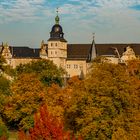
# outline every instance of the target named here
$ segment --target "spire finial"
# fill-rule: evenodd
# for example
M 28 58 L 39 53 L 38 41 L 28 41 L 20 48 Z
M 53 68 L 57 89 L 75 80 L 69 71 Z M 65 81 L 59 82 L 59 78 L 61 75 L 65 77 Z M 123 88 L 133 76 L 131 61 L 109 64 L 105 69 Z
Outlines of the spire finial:
M 95 33 L 93 33 L 93 40 L 95 40 Z
M 5 49 L 7 47 L 9 47 L 8 44 L 8 43 L 7 41 L 4 45 Z
M 56 12 L 57 14 L 58 16 L 59 10 L 58 6 Z
M 57 15 L 55 19 L 55 23 L 58 24 L 59 24 L 59 19 L 58 12 L 59 14 L 59 10 L 58 6 L 56 11 Z

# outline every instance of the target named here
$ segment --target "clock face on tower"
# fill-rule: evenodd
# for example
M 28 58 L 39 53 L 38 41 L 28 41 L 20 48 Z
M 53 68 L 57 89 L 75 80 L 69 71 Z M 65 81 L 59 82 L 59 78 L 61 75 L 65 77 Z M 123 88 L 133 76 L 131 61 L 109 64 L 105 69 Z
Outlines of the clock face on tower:
M 55 32 L 58 32 L 59 31 L 59 27 L 55 27 Z

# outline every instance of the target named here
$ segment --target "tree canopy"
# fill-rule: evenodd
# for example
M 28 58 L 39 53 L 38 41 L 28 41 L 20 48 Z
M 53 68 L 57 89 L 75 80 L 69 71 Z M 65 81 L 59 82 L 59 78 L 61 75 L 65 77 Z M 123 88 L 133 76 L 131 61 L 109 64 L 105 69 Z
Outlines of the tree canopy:
M 60 68 L 57 68 L 52 62 L 47 60 L 43 60 L 35 61 L 25 65 L 18 66 L 15 71 L 16 73 L 16 78 L 11 82 L 4 78 L 5 77 L 0 77 L 0 111 L 2 120 L 9 126 L 13 128 L 28 130 L 36 123 L 45 118 L 38 118 L 34 120 L 33 117 L 36 112 L 43 104 L 47 104 L 47 108 L 50 113 L 59 121 L 64 122 L 64 130 L 74 133 L 77 137 L 82 135 L 82 138 L 86 140 L 119 140 L 117 139 L 126 140 L 135 140 L 140 139 L 140 68 L 140 60 L 134 60 L 129 62 L 125 65 L 119 64 L 118 65 L 104 62 L 102 62 L 98 59 L 93 62 L 88 75 L 86 76 L 84 80 L 80 80 L 76 77 L 71 78 L 67 83 L 66 87 L 62 87 L 62 76 L 64 71 Z M 41 133 L 45 131 L 46 125 L 44 129 L 40 127 L 41 132 L 37 131 L 39 123 L 32 129 L 35 131 Z M 41 125 L 44 127 L 44 121 Z M 51 123 L 54 125 L 55 121 Z M 52 125 L 51 127 L 55 129 Z M 41 117 L 46 116 L 42 115 Z M 42 109 L 46 112 L 46 110 Z
M 15 68 L 16 72 L 18 75 L 22 73 L 35 73 L 36 75 L 39 79 L 39 80 L 45 84 L 50 86 L 53 83 L 58 84 L 62 86 L 63 82 L 63 77 L 64 71 L 61 67 L 59 68 L 51 61 L 49 60 L 41 59 L 39 60 L 30 62 L 30 63 L 25 64 L 21 64 Z
M 138 78 L 133 76 L 128 72 L 129 66 L 123 65 L 118 65 L 107 63 L 94 63 L 91 69 L 90 73 L 84 81 L 79 84 L 73 89 L 73 93 L 71 99 L 71 103 L 69 107 L 66 111 L 65 116 L 67 128 L 71 129 L 77 134 L 82 134 L 83 137 L 88 140 L 88 139 L 99 140 L 97 139 L 107 140 L 111 139 L 116 140 L 121 139 L 125 139 L 129 140 L 133 139 L 135 140 L 140 139 L 140 133 L 139 135 L 140 127 L 140 109 L 139 111 L 140 103 L 140 95 L 139 97 L 140 89 L 140 82 Z
M 33 116 L 34 114 L 40 106 L 41 105 L 44 103 L 45 99 L 45 94 L 42 83 L 37 79 L 35 74 L 22 74 L 12 83 L 11 88 L 12 93 L 11 94 L 6 100 L 6 102 L 4 108 L 4 117 L 8 120 L 8 124 L 14 128 L 19 127 L 17 128 L 29 129 L 33 124 Z

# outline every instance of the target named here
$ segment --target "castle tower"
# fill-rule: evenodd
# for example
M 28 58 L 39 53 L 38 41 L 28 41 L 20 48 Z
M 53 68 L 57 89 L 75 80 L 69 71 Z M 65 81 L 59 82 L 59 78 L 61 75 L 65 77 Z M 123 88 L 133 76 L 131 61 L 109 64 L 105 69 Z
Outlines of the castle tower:
M 48 59 L 52 60 L 56 65 L 60 67 L 65 68 L 67 55 L 67 42 L 64 38 L 64 35 L 63 30 L 60 24 L 59 25 L 59 20 L 60 20 L 58 15 L 58 11 L 57 10 L 57 15 L 55 19 L 55 24 L 52 28 L 51 32 L 50 33 L 50 37 L 48 41 Z

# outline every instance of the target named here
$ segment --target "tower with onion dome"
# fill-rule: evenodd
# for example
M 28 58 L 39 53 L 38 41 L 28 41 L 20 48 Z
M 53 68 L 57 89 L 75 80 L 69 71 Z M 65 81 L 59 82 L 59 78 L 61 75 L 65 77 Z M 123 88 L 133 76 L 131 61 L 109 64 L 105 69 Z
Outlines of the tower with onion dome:
M 50 38 L 48 40 L 48 58 L 53 61 L 56 65 L 60 67 L 61 66 L 63 68 L 65 68 L 67 55 L 67 42 L 64 38 L 64 35 L 62 26 L 60 24 L 60 19 L 58 15 L 58 11 L 57 9 L 57 14 L 55 18 L 55 23 L 52 28 L 50 34 Z

